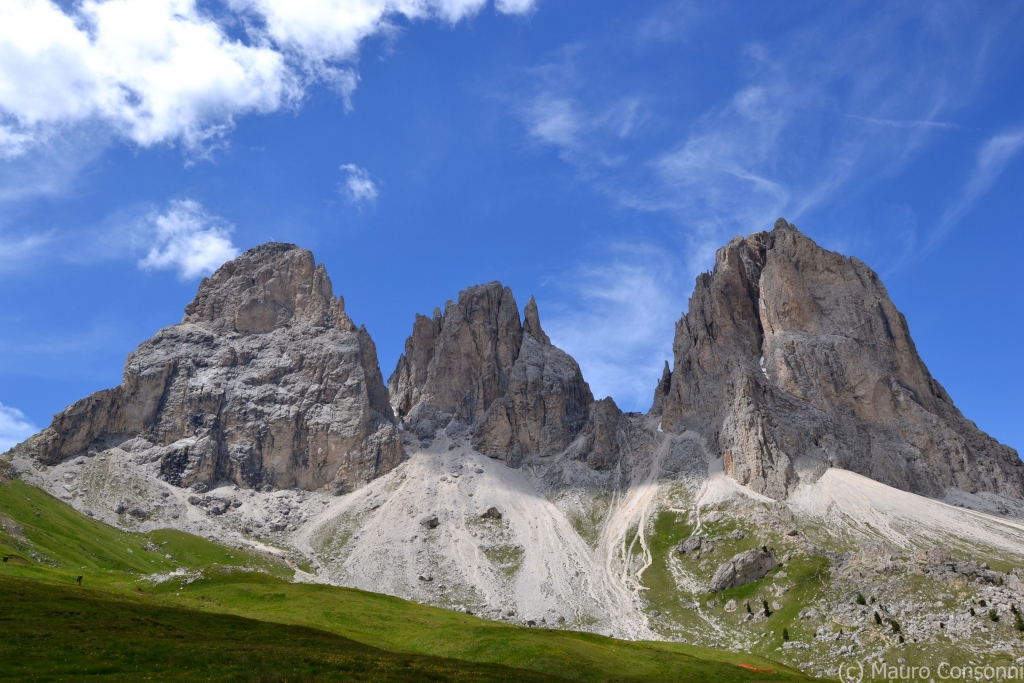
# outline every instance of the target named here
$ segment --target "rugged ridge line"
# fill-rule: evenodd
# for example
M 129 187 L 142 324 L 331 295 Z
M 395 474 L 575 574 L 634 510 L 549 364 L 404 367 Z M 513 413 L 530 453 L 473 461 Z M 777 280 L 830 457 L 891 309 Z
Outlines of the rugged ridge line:
M 161 476 L 175 485 L 234 483 L 248 488 L 283 487 L 350 489 L 389 471 L 402 461 L 403 453 L 372 340 L 364 327 L 357 328 L 344 311 L 344 300 L 335 296 L 323 265 L 316 265 L 311 252 L 291 244 L 269 243 L 250 249 L 203 280 L 181 323 L 163 329 L 128 356 L 121 385 L 86 397 L 57 414 L 49 427 L 15 448 L 49 465 L 78 454 L 91 454 L 115 444 L 136 454 L 140 462 L 159 461 Z
M 560 455 L 564 462 L 582 461 L 590 470 L 616 470 L 627 449 L 635 460 L 654 459 L 661 438 L 650 419 L 624 415 L 609 397 L 596 402 L 576 360 L 550 342 L 532 297 L 521 315 L 511 289 L 495 282 L 467 288 L 428 317 L 417 314 L 404 351 L 385 387 L 371 336 L 351 322 L 325 271 L 308 250 L 272 242 L 249 250 L 202 281 L 180 324 L 163 329 L 128 356 L 121 385 L 86 397 L 59 413 L 48 428 L 16 447 L 17 453 L 48 464 L 118 446 L 142 464 L 157 462 L 161 478 L 176 485 L 321 488 L 348 491 L 390 471 L 404 459 L 400 430 L 425 448 L 443 432 L 452 447 L 463 444 L 515 468 L 530 458 Z M 830 467 L 846 469 L 903 490 L 943 499 L 952 489 L 1024 499 L 1024 466 L 1011 448 L 1000 444 L 966 420 L 920 359 L 905 322 L 876 274 L 860 261 L 821 248 L 781 218 L 772 231 L 736 238 L 717 252 L 714 271 L 699 276 L 687 311 L 676 325 L 673 366 L 666 365 L 649 413 L 667 434 L 688 433 L 728 476 L 759 493 L 783 500 L 800 484 L 814 482 Z M 706 470 L 705 456 L 679 466 Z
M 824 250 L 781 218 L 771 231 L 736 238 L 717 252 L 714 271 L 699 276 L 688 309 L 676 325 L 673 370 L 667 368 L 655 391 L 652 414 L 660 414 L 665 432 L 695 431 L 704 438 L 711 452 L 720 454 L 727 474 L 755 491 L 782 499 L 798 485 L 815 481 L 829 467 L 844 468 L 900 489 L 939 498 L 950 488 L 1024 498 L 1024 466 L 1013 449 L 998 443 L 962 416 L 942 386 L 932 377 L 916 351 L 904 316 L 895 308 L 878 276 L 861 261 Z

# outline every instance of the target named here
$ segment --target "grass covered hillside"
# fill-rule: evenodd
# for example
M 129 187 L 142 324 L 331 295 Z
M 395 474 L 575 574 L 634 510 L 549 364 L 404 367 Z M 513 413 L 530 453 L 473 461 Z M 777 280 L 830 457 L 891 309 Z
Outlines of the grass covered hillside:
M 0 678 L 15 680 L 270 680 L 463 681 L 775 681 L 806 680 L 802 674 L 761 658 L 672 643 L 627 642 L 585 633 L 518 627 L 364 591 L 288 581 L 294 571 L 272 555 L 223 546 L 186 533 L 164 530 L 143 534 L 127 533 L 95 521 L 45 493 L 17 479 L 0 478 L 0 551 L 8 558 L 0 570 Z
M 467 681 L 524 682 L 565 681 L 556 676 L 502 666 L 381 650 L 325 631 L 169 606 L 148 600 L 143 596 L 123 595 L 27 580 L 2 578 L 0 582 L 0 627 L 5 635 L 0 645 L 0 660 L 4 662 L 0 678 L 10 679 L 135 681 L 140 680 L 195 681 Z

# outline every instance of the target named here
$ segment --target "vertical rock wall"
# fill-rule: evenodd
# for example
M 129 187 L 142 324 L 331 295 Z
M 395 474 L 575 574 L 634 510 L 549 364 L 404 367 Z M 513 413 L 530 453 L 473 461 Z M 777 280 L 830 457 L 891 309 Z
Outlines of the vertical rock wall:
M 939 497 L 951 486 L 972 492 L 986 491 L 1019 498 L 1024 496 L 1024 468 L 1014 450 L 1000 444 L 965 419 L 919 358 L 903 315 L 894 307 L 877 275 L 861 261 L 824 250 L 781 218 L 773 230 L 735 239 L 717 252 L 714 271 L 699 276 L 686 314 L 677 323 L 674 345 L 674 368 L 658 383 L 652 412 L 660 412 L 665 431 L 693 430 L 703 435 L 712 451 L 721 454 L 726 473 L 758 491 L 780 499 L 802 481 L 813 481 L 830 466 L 845 468 L 906 491 Z

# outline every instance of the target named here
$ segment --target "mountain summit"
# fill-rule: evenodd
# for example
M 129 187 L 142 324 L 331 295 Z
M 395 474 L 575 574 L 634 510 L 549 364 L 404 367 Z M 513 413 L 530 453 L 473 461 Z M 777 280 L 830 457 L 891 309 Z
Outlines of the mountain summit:
M 521 320 L 511 289 L 495 282 L 466 289 L 459 294 L 457 302 L 447 301 L 444 314 L 436 308 L 432 320 L 418 314 L 406 346 L 388 383 L 392 404 L 399 419 L 423 439 L 433 439 L 436 429 L 444 429 L 451 436 L 470 433 L 475 450 L 515 466 L 527 455 L 551 456 L 565 450 L 585 432 L 573 455 L 600 468 L 618 450 L 614 433 L 595 444 L 594 435 L 599 422 L 609 419 L 616 422 L 622 415 L 610 399 L 597 403 L 575 359 L 553 345 L 541 326 L 536 302 L 532 296 L 525 309 L 525 320 Z
M 741 484 L 780 500 L 799 484 L 813 482 L 830 467 L 850 470 L 903 490 L 941 498 L 949 488 L 1024 498 L 1024 466 L 1013 449 L 998 443 L 962 415 L 919 357 L 903 315 L 895 308 L 877 274 L 861 261 L 823 249 L 781 217 L 772 230 L 736 239 L 717 251 L 714 271 L 699 276 L 687 312 L 676 325 L 673 371 L 667 369 L 655 392 L 655 407 L 667 432 L 691 430 L 702 436 L 711 452 L 722 457 L 725 472 Z
M 345 312 L 343 298 L 335 298 L 324 267 L 316 264 L 311 252 L 291 244 L 269 243 L 250 249 L 203 280 L 181 323 L 162 329 L 127 358 L 122 385 L 84 398 L 55 416 L 52 424 L 20 447 L 48 465 L 82 453 L 93 453 L 115 445 L 136 455 L 138 462 L 157 462 L 161 478 L 179 486 L 210 486 L 226 481 L 250 488 L 285 487 L 350 489 L 391 470 L 403 457 L 372 339 L 363 327 L 357 329 Z

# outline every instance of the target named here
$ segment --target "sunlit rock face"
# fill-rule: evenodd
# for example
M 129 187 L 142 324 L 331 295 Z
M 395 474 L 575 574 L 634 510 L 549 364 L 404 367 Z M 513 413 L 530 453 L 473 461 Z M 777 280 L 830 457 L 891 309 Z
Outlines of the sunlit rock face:
M 289 244 L 271 243 L 251 249 L 203 280 L 181 323 L 163 329 L 128 357 L 121 386 L 90 395 L 57 414 L 49 427 L 17 448 L 47 464 L 119 443 L 149 462 L 159 460 L 162 477 L 177 485 L 230 482 L 246 487 L 351 488 L 389 471 L 402 461 L 402 452 L 372 340 L 364 328 L 356 328 L 345 312 L 342 297 L 335 298 L 324 267 L 316 265 L 312 253 Z
M 407 428 L 421 438 L 430 440 L 439 428 L 451 435 L 470 434 L 475 450 L 516 466 L 527 455 L 547 456 L 561 453 L 573 444 L 573 456 L 599 469 L 610 466 L 620 450 L 617 426 L 622 414 L 610 398 L 596 403 L 575 359 L 553 345 L 542 328 L 535 300 L 531 297 L 522 320 L 511 290 L 497 282 L 463 289 L 456 302 L 448 301 L 443 314 L 438 308 L 431 319 L 418 314 L 405 350 L 388 382 L 392 406 Z
M 781 499 L 799 483 L 815 481 L 828 467 L 845 468 L 906 491 L 940 497 L 949 487 L 971 492 L 990 492 L 1018 498 L 1024 496 L 1024 467 L 1013 449 L 998 443 L 964 417 L 918 356 L 903 315 L 895 308 L 878 276 L 862 262 L 821 248 L 782 218 L 771 231 L 734 239 L 717 252 L 714 271 L 699 276 L 687 312 L 676 325 L 673 371 L 666 372 L 655 393 L 654 412 L 660 412 L 664 431 L 693 430 L 705 438 L 711 452 L 721 455 L 726 473 L 757 491 Z

